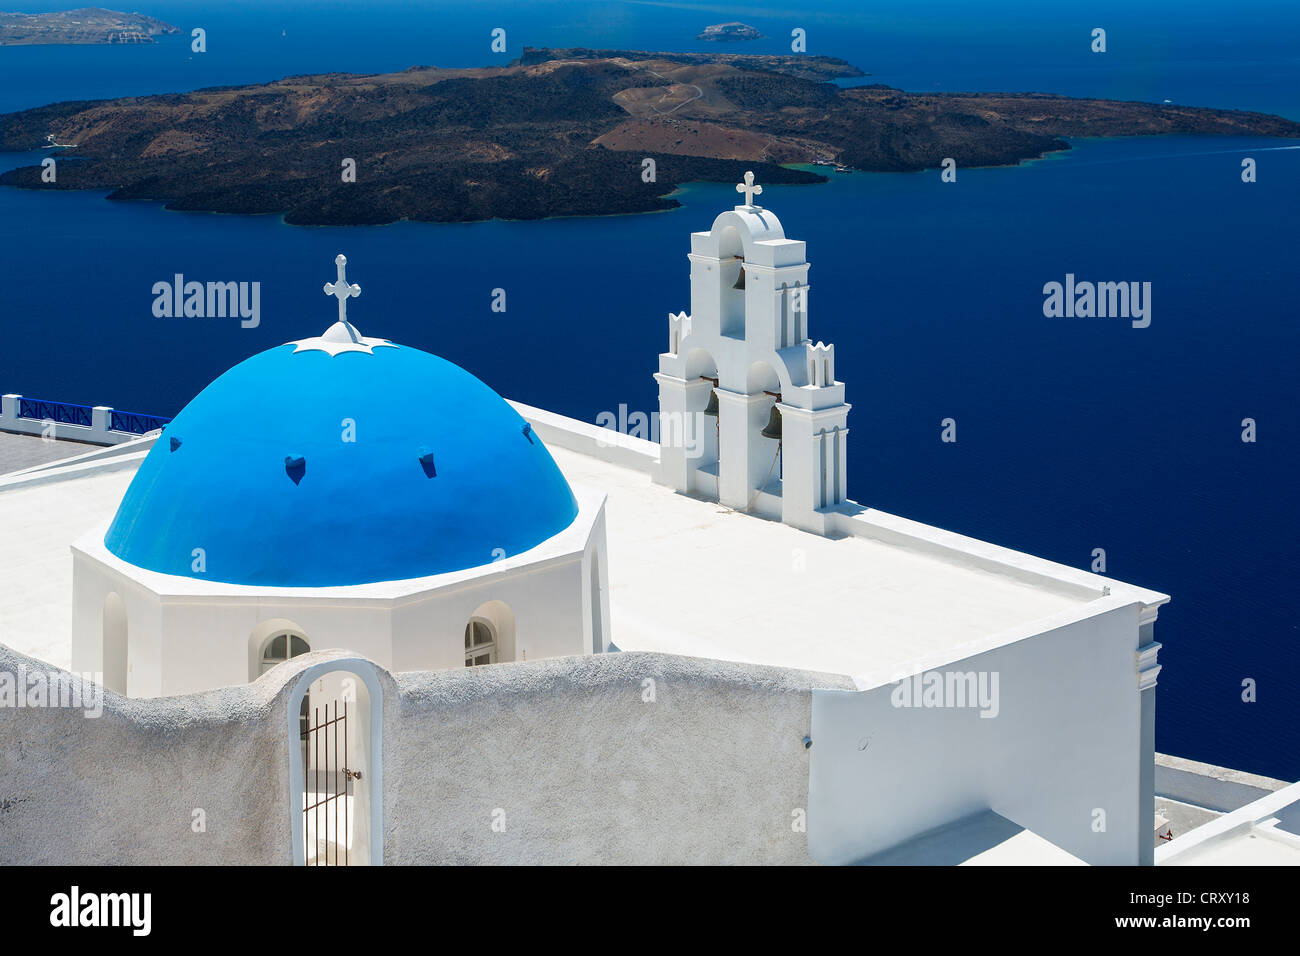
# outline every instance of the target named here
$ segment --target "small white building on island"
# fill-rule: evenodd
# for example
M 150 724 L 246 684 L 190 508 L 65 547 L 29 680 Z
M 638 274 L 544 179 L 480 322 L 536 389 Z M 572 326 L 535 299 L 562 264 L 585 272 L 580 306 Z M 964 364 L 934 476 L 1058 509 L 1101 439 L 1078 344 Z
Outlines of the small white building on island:
M 359 290 L 338 273 L 339 321 L 324 333 L 251 356 L 204 389 L 160 434 L 0 477 L 0 527 L 28 544 L 0 591 L 0 667 L 66 667 L 107 687 L 108 724 L 0 708 L 29 758 L 0 757 L 0 781 L 31 796 L 0 823 L 46 834 L 84 807 L 75 788 L 58 797 L 70 758 L 51 742 L 74 733 L 81 772 L 126 752 L 153 782 L 177 765 L 174 807 L 191 806 L 190 781 L 218 791 L 207 813 L 221 819 L 229 774 L 261 782 L 228 793 L 230 838 L 167 842 L 158 823 L 132 810 L 137 778 L 126 774 L 103 801 L 114 819 L 82 855 L 159 862 L 1153 863 L 1155 623 L 1165 595 L 883 513 L 848 499 L 847 400 L 832 346 L 812 338 L 805 243 L 790 239 L 747 175 L 742 203 L 690 238 L 690 309 L 670 316 L 658 365 L 659 443 L 506 401 L 468 372 L 427 353 L 359 333 L 344 309 Z M 346 765 L 314 751 L 314 728 L 340 699 L 352 704 Z M 3 862 L 39 862 L 54 851 L 24 838 L 0 843 Z M 346 833 L 310 820 L 312 806 L 336 798 L 345 806 Z

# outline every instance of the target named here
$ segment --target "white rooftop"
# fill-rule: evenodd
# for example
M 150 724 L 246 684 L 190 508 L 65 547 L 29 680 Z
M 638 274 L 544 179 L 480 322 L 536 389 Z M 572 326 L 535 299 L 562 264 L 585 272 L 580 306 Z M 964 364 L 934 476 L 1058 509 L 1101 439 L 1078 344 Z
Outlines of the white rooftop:
M 113 515 L 136 470 L 92 471 L 60 480 L 6 487 L 0 482 L 0 570 L 0 643 L 64 669 L 71 668 L 72 590 L 71 542 L 95 523 Z
M 656 446 L 540 410 L 516 405 L 538 431 L 571 483 L 605 492 L 612 638 L 620 650 L 654 651 L 852 675 L 863 687 L 943 664 L 1129 602 L 1163 603 L 1165 596 L 870 510 L 850 522 L 854 532 L 838 538 L 823 537 L 677 493 L 650 480 L 648 470 Z M 43 465 L 0 481 L 0 526 L 9 532 L 0 543 L 0 641 L 57 666 L 69 667 L 72 593 L 70 543 L 111 518 L 144 452 L 133 445 L 121 445 L 78 459 Z
M 651 482 L 646 474 L 552 445 L 551 452 L 569 480 L 605 491 L 609 563 L 611 631 L 620 650 L 665 652 L 853 675 L 898 667 L 1087 603 L 1075 590 L 1031 584 L 883 542 L 851 537 L 832 540 L 776 522 L 734 512 L 714 502 L 693 499 Z
M 966 657 L 1127 603 L 1154 607 L 1168 600 L 1167 596 L 869 509 L 843 520 L 843 536 L 824 537 L 681 494 L 651 481 L 650 473 L 657 446 L 522 405 L 515 406 L 536 428 L 570 482 L 605 491 L 609 564 L 611 632 L 618 649 L 681 654 L 850 675 L 866 687 Z

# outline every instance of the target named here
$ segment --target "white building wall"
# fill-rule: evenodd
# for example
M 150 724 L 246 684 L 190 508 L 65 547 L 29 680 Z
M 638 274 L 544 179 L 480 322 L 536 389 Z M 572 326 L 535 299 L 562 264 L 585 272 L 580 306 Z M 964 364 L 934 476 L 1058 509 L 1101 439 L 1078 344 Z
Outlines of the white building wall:
M 306 638 L 312 650 L 339 648 L 351 650 L 383 663 L 391 658 L 390 615 L 388 608 L 302 602 L 228 602 L 198 603 L 170 601 L 163 604 L 163 694 L 176 695 L 248 682 L 257 677 L 261 648 L 259 624 L 276 618 L 291 622 Z
M 582 592 L 584 631 L 584 644 L 583 653 L 604 653 L 612 642 L 609 606 L 609 573 L 606 546 L 605 519 L 603 511 L 598 519 L 593 539 L 583 555 L 582 570 L 584 585 Z
M 72 623 L 70 668 L 76 673 L 103 673 L 103 668 L 101 618 L 104 599 L 110 589 L 98 566 L 78 552 L 73 551 Z
M 606 582 L 604 495 L 579 488 L 580 514 L 572 525 L 532 552 L 479 568 L 405 582 L 350 587 L 282 589 L 244 587 L 158 574 L 132 567 L 106 551 L 101 530 L 91 531 L 74 545 L 72 666 L 79 672 L 103 673 L 103 600 L 109 592 L 119 593 L 126 603 L 129 645 L 128 696 L 139 697 L 185 694 L 248 682 L 258 676 L 261 650 L 272 620 L 305 637 L 312 651 L 345 648 L 396 672 L 464 667 L 464 629 L 473 616 L 487 620 L 497 632 L 498 662 L 593 653 L 593 625 L 597 618 L 608 636 L 608 586 L 599 589 L 594 610 L 591 601 L 592 582 Z
M 519 576 L 514 583 L 533 597 L 534 612 L 527 615 L 516 614 L 516 660 L 533 660 L 586 653 L 586 634 L 590 632 L 583 614 L 584 592 L 590 585 L 582 574 L 583 564 L 580 558 L 548 571 L 545 582 L 537 574 Z
M 395 671 L 434 670 L 464 667 L 464 628 L 474 615 L 488 619 L 498 633 L 498 661 L 527 660 L 592 653 L 589 555 L 598 549 L 593 544 L 585 554 L 431 593 L 422 599 L 393 602 L 228 599 L 224 600 L 163 599 L 80 553 L 75 557 L 72 667 L 79 672 L 103 672 L 102 605 L 109 591 L 119 593 L 126 602 L 130 650 L 128 695 L 136 697 L 184 694 L 247 682 L 257 677 L 265 621 L 280 621 L 304 635 L 313 651 L 339 648 L 353 651 Z M 607 591 L 599 608 L 608 635 Z
M 583 653 L 581 611 L 583 598 L 579 556 L 570 559 L 517 570 L 401 604 L 393 610 L 393 645 L 391 663 L 378 661 L 396 672 L 464 667 L 464 630 L 473 616 L 487 618 L 498 634 L 498 662 L 578 654 Z
M 1134 865 L 1153 838 L 1149 806 L 1140 812 L 1141 702 L 1137 673 L 1138 607 L 1128 605 L 929 670 L 998 674 L 998 712 L 985 719 L 976 708 L 894 706 L 895 682 L 859 691 L 814 691 L 808 849 L 819 863 L 859 862 L 933 828 L 990 809 L 1090 863 Z
M 159 597 L 128 578 L 103 567 L 73 551 L 73 587 L 71 665 L 75 672 L 102 674 L 106 669 L 103 653 L 105 597 L 115 592 L 125 604 L 128 643 L 126 692 L 131 696 L 157 696 L 163 694 L 162 649 L 162 607 Z

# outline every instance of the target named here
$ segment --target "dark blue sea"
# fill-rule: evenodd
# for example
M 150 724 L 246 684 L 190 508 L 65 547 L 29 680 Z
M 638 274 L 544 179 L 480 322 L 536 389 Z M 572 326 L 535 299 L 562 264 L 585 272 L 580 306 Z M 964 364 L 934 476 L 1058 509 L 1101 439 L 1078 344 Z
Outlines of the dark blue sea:
M 953 185 L 936 174 L 841 174 L 820 186 L 770 187 L 761 199 L 810 250 L 812 337 L 834 342 L 851 404 L 850 495 L 869 505 L 1083 568 L 1104 547 L 1109 575 L 1172 594 L 1156 625 L 1162 650 L 1156 747 L 1165 752 L 1292 780 L 1300 778 L 1300 632 L 1297 625 L 1298 324 L 1296 227 L 1300 220 L 1300 141 L 1182 137 L 1075 141 L 1073 150 L 1014 168 L 962 169 Z M 730 185 L 690 184 L 677 211 L 632 217 L 353 228 L 290 228 L 276 218 L 174 213 L 154 204 L 107 203 L 101 194 L 0 191 L 0 391 L 171 416 L 213 377 L 254 352 L 325 329 L 336 308 L 320 291 L 342 250 L 365 294 L 349 308 L 361 330 L 445 355 L 510 397 L 592 421 L 603 410 L 655 408 L 654 369 L 667 340 L 667 313 L 688 307 L 688 236 L 737 200 Z M 208 53 L 191 54 L 188 36 L 145 47 L 0 48 L 0 111 L 66 100 L 178 91 L 313 72 L 394 70 L 417 64 L 477 66 L 510 60 L 526 45 L 683 50 L 716 49 L 693 38 L 707 24 L 741 18 L 771 37 L 733 50 L 786 51 L 791 28 L 806 29 L 809 52 L 846 57 L 884 83 L 911 90 L 1035 91 L 1259 110 L 1300 119 L 1300 5 L 1212 3 L 904 3 L 738 6 L 683 3 L 227 3 L 144 2 L 142 12 L 207 33 Z M 192 279 L 262 282 L 261 326 L 242 330 L 236 320 L 155 319 L 151 287 L 179 272 Z M 1151 282 L 1151 325 L 1141 330 L 1122 319 L 1044 318 L 1042 285 L 1070 273 L 1087 280 Z M 1090 30 L 1107 29 L 1108 53 L 1090 53 Z M 957 444 L 939 442 L 939 421 L 957 420 Z M 507 55 L 488 50 L 494 27 L 507 30 Z M 2 168 L 36 162 L 40 155 L 0 154 Z M 1257 160 L 1258 182 L 1241 182 L 1242 158 Z M 1242 419 L 1256 419 L 1258 441 L 1241 442 Z M 507 312 L 490 310 L 494 288 L 507 289 Z M 1242 681 L 1257 683 L 1257 702 L 1242 702 Z M 68 6 L 43 0 L 22 5 L 30 11 Z

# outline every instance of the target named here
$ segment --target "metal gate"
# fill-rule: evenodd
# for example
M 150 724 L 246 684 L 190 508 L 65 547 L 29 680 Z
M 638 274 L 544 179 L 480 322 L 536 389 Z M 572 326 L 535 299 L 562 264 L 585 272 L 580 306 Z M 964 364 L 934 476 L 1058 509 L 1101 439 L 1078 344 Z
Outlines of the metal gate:
M 303 839 L 304 865 L 350 865 L 351 814 L 354 804 L 352 782 L 361 780 L 361 772 L 348 769 L 348 703 L 335 700 L 332 704 L 325 704 L 323 720 L 321 707 L 314 708 L 314 716 L 302 732 L 304 780 Z

